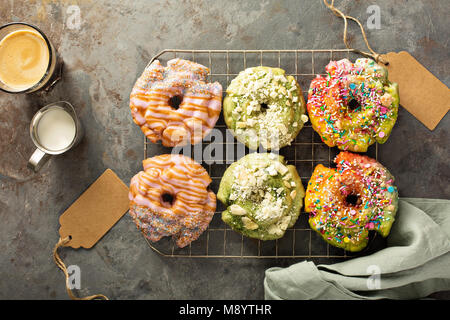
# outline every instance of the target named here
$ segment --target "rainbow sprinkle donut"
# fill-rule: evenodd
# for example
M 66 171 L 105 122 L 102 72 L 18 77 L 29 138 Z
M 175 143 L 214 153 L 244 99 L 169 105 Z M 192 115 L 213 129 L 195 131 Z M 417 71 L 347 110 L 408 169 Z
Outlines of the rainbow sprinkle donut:
M 353 63 L 346 59 L 330 62 L 326 67 L 327 77 L 319 76 L 311 82 L 308 97 L 307 108 L 310 120 L 315 131 L 319 133 L 324 143 L 331 147 L 336 146 L 340 149 L 356 152 L 366 152 L 368 147 L 376 142 L 382 144 L 387 140 L 396 121 L 398 113 L 399 99 L 398 85 L 389 81 L 387 69 L 370 59 L 362 58 Z
M 398 206 L 398 190 L 393 184 L 394 178 L 386 168 L 372 158 L 348 152 L 342 152 L 333 160 L 337 165 L 337 169 L 327 168 L 320 164 L 316 166 L 307 188 L 305 200 L 305 211 L 310 213 L 309 223 L 312 229 L 318 232 L 324 240 L 333 245 L 349 251 L 359 251 L 367 246 L 369 230 L 375 230 L 385 238 L 389 234 Z

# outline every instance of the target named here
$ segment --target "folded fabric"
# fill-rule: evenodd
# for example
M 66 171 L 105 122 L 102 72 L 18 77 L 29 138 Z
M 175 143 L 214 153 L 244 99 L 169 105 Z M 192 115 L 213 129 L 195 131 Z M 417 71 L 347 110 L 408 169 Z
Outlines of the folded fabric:
M 287 268 L 280 268 L 276 267 L 266 270 L 264 285 L 266 299 L 411 299 L 422 298 L 439 291 L 450 290 L 450 200 L 410 198 L 401 198 L 395 222 L 387 239 L 387 247 L 373 254 L 352 259 L 331 265 L 316 265 L 312 262 L 306 261 L 295 264 Z

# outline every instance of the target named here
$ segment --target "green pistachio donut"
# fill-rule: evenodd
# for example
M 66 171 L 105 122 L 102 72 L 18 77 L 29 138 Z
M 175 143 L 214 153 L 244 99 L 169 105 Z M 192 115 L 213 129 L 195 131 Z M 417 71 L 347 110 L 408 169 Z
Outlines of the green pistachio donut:
M 260 66 L 251 68 L 241 71 L 237 77 L 232 80 L 226 91 L 227 95 L 223 103 L 224 117 L 227 125 L 237 139 L 251 149 L 256 150 L 260 144 L 267 150 L 275 150 L 290 144 L 295 138 L 308 118 L 305 114 L 305 103 L 301 89 L 294 77 L 286 76 L 284 69 Z
M 227 208 L 222 214 L 222 220 L 234 230 L 248 237 L 264 240 L 274 240 L 282 237 L 287 229 L 294 225 L 300 213 L 305 193 L 301 180 L 294 166 L 285 164 L 284 157 L 269 153 L 250 153 L 228 167 L 221 181 L 217 197 Z

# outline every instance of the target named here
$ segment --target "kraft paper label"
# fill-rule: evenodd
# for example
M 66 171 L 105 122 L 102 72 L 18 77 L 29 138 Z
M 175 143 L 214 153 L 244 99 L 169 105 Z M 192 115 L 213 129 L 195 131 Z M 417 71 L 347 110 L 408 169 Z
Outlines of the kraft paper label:
M 108 169 L 61 215 L 59 221 L 61 226 L 59 232 L 62 239 L 70 236 L 71 240 L 65 245 L 76 249 L 80 247 L 86 248 L 90 248 L 96 244 L 120 219 L 129 210 L 128 188 L 118 177 L 112 170 Z
M 400 104 L 413 115 L 429 129 L 433 130 L 450 109 L 450 91 L 448 87 L 437 78 L 405 50 L 398 53 L 394 52 L 390 52 L 382 56 L 390 63 L 387 65 L 390 81 L 398 83 L 400 96 Z

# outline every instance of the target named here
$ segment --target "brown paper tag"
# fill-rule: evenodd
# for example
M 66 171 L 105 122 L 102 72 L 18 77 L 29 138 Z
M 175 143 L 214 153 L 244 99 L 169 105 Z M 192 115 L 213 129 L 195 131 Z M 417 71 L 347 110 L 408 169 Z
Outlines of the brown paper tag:
M 383 56 L 389 63 L 387 66 L 389 74 L 389 80 L 398 83 L 400 96 L 400 104 L 425 125 L 428 129 L 433 130 L 450 109 L 450 91 L 448 87 L 437 78 L 405 50 L 398 53 L 394 52 L 390 52 Z
M 129 209 L 128 188 L 117 176 L 112 170 L 108 169 L 61 215 L 59 221 L 61 226 L 59 230 L 61 238 L 71 237 L 71 240 L 65 245 L 76 249 L 80 247 L 86 248 L 90 248 L 96 244 L 114 225 Z

